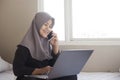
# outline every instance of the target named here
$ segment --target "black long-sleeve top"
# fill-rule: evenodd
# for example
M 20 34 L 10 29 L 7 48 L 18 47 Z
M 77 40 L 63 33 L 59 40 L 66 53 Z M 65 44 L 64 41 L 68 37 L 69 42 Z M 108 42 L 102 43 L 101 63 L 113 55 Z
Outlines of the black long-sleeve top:
M 18 77 L 21 77 L 25 75 L 31 75 L 35 68 L 40 68 L 50 65 L 48 66 L 53 66 L 58 56 L 59 55 L 55 55 L 53 52 L 53 50 L 51 54 L 53 57 L 51 60 L 46 60 L 40 61 L 33 58 L 32 57 L 28 48 L 24 46 L 20 45 L 19 46 L 18 44 L 17 49 L 15 53 L 15 56 L 13 62 L 13 70 L 14 74 Z

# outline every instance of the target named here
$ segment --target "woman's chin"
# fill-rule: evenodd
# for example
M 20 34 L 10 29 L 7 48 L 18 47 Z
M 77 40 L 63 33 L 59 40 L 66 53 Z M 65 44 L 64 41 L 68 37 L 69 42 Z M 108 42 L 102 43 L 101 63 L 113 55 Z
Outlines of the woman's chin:
M 45 35 L 41 35 L 42 38 L 47 38 L 47 35 L 43 34 Z
M 47 36 L 42 36 L 43 38 L 47 38 Z

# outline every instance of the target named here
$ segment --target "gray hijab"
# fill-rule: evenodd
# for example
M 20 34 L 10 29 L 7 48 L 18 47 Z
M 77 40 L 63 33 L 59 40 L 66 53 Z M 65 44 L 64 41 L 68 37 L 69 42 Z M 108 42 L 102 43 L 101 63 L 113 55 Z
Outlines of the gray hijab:
M 52 28 L 54 24 L 54 18 L 52 17 L 48 14 L 44 12 L 40 12 L 36 14 L 28 31 L 21 42 L 20 45 L 27 47 L 30 51 L 30 53 L 33 58 L 41 61 L 47 59 L 51 59 L 52 58 L 51 54 L 51 50 L 52 51 L 49 43 L 47 38 L 42 38 L 39 33 L 39 31 L 42 25 L 47 22 L 47 21 L 51 19 L 52 21 Z

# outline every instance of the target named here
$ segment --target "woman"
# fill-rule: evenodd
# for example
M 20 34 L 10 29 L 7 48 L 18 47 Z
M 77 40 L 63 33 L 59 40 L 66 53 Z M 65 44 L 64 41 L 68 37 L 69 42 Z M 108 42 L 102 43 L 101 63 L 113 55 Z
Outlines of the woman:
M 23 76 L 26 75 L 37 75 L 44 74 L 50 71 L 56 60 L 59 54 L 60 54 L 59 51 L 58 41 L 57 34 L 56 35 L 53 31 L 52 36 L 54 37 L 49 41 L 47 37 L 47 35 L 51 32 L 54 25 L 54 18 L 52 17 L 48 14 L 44 12 L 40 12 L 36 14 L 33 20 L 30 28 L 21 42 L 17 47 L 17 48 L 14 59 L 13 64 L 13 71 L 16 76 L 17 76 L 17 80 L 42 80 L 42 79 L 27 77 Z M 77 76 L 75 75 L 71 76 L 63 77 L 55 79 L 53 80 L 77 80 Z

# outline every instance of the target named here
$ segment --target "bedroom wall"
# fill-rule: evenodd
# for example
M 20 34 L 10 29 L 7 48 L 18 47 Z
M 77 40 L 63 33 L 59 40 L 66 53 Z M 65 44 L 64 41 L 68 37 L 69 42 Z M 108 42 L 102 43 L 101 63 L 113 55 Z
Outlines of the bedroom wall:
M 1 56 L 10 62 L 13 60 L 14 53 L 16 48 L 16 46 L 20 41 L 30 25 L 32 19 L 34 15 L 37 11 L 37 0 L 0 0 L 0 56 Z
M 14 51 L 15 53 L 16 46 L 21 40 L 27 30 L 28 29 L 32 19 L 34 15 L 37 11 L 37 0 L 0 0 L 0 56 L 1 56 L 6 60 L 10 62 L 12 62 L 14 55 Z M 103 45 L 69 45 L 63 46 L 65 45 L 60 45 L 60 48 L 63 49 L 74 49 L 72 48 L 79 49 L 93 49 L 95 50 L 91 57 L 85 66 L 83 70 L 84 71 L 118 71 L 118 67 L 120 67 L 120 46 L 118 45 L 109 45 L 111 46 Z

